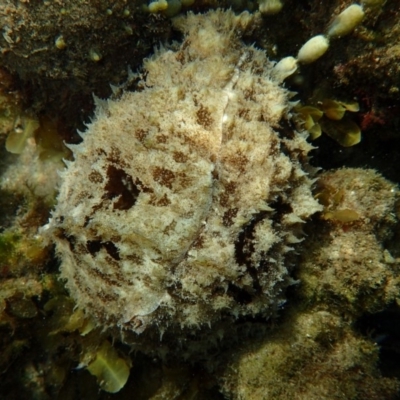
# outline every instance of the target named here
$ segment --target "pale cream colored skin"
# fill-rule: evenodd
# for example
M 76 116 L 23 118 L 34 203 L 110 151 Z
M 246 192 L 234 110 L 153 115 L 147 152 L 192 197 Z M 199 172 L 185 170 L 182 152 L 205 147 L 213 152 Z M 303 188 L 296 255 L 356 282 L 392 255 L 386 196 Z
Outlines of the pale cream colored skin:
M 308 175 L 307 154 L 311 148 L 303 134 L 291 130 L 286 137 L 277 130 L 290 111 L 289 94 L 274 77 L 273 65 L 262 51 L 243 45 L 238 36 L 238 29 L 243 30 L 252 19 L 247 13 L 237 16 L 229 11 L 214 11 L 204 15 L 190 15 L 175 22 L 185 33 L 185 40 L 177 51 L 161 50 L 144 64 L 146 75 L 142 83 L 143 91 L 123 93 L 122 98 L 99 108 L 80 145 L 72 146 L 75 159 L 62 174 L 62 182 L 57 207 L 43 233 L 55 241 L 58 254 L 62 262 L 61 274 L 78 305 L 103 326 L 115 326 L 141 333 L 151 326 L 162 331 L 169 329 L 196 329 L 222 319 L 248 315 L 270 316 L 284 303 L 284 289 L 292 283 L 284 258 L 299 239 L 303 221 L 321 208 L 311 193 L 312 180 Z

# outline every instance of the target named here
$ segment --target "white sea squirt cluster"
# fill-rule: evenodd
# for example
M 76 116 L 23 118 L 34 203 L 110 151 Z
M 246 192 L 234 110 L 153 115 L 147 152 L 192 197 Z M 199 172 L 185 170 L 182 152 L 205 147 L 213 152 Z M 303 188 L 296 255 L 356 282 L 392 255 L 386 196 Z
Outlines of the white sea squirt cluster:
M 252 21 L 248 13 L 236 16 L 230 11 L 213 11 L 203 15 L 192 14 L 176 19 L 175 24 L 186 36 L 178 49 L 162 49 L 145 62 L 138 92 L 124 92 L 118 100 L 110 100 L 96 110 L 95 118 L 88 126 L 81 144 L 72 146 L 75 158 L 62 173 L 58 203 L 49 222 L 42 230 L 42 235 L 55 242 L 57 253 L 61 261 L 61 275 L 78 306 L 95 319 L 98 325 L 132 331 L 138 334 L 148 331 L 188 332 L 245 316 L 269 317 L 275 313 L 285 300 L 285 289 L 293 282 L 290 272 L 293 249 L 302 239 L 301 228 L 306 219 L 321 208 L 310 192 L 313 181 L 308 164 L 308 153 L 312 147 L 306 140 L 306 132 L 296 132 L 290 121 L 291 93 L 282 86 L 283 78 L 264 52 L 241 42 L 240 35 Z

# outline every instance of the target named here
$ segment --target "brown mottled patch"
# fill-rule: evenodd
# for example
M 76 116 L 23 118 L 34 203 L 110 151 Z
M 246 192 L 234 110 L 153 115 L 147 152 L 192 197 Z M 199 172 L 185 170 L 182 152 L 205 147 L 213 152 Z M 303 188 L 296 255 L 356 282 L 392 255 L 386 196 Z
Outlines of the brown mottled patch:
M 181 137 L 182 138 L 182 142 L 185 144 L 195 148 L 197 147 L 197 144 L 195 140 L 189 135 L 185 133 L 177 132 L 176 135 L 177 137 Z
M 153 170 L 153 176 L 154 180 L 163 186 L 170 188 L 168 189 L 172 189 L 172 183 L 174 182 L 175 178 L 175 173 L 172 171 L 166 168 L 160 167 L 155 167 Z
M 222 219 L 223 221 L 224 226 L 229 227 L 233 224 L 234 221 L 233 221 L 236 216 L 237 216 L 238 210 L 237 208 L 230 208 L 232 209 L 228 209 L 224 214 Z
M 241 108 L 243 109 L 239 109 L 238 114 L 238 116 L 246 121 L 250 121 L 251 119 L 249 115 L 249 110 L 247 109 Z
M 226 192 L 224 192 L 220 194 L 219 198 L 219 202 L 221 206 L 226 207 L 228 206 L 229 202 L 229 197 L 230 197 L 228 193 Z
M 114 271 L 118 271 L 120 266 L 120 264 L 110 256 L 106 254 L 105 259 L 108 265 L 114 268 L 113 272 L 112 272 L 114 276 Z
M 105 150 L 101 148 L 97 148 L 99 149 L 95 149 L 97 150 L 95 151 L 98 156 L 106 156 L 107 154 Z
M 85 246 L 81 243 L 76 243 L 75 249 L 76 253 L 80 253 L 83 254 L 87 251 L 86 250 Z
M 270 141 L 270 150 L 271 154 L 278 154 L 280 151 L 280 146 L 278 142 L 279 141 L 275 139 L 277 138 L 272 137 Z
M 245 100 L 252 101 L 254 101 L 255 100 L 254 95 L 255 92 L 254 89 L 245 89 L 243 93 Z
M 112 271 L 112 274 L 115 279 L 119 281 L 117 282 L 123 283 L 129 286 L 131 285 L 131 282 L 128 275 L 128 277 L 126 277 L 126 275 L 120 271 L 119 266 L 118 268 L 114 268 Z M 109 258 L 106 257 L 106 261 L 109 262 Z M 113 265 L 112 263 L 111 265 Z M 127 279 L 125 278 L 129 278 Z
M 97 204 L 92 207 L 90 215 L 92 216 L 95 215 L 95 214 L 98 210 L 102 209 L 104 205 L 102 200 L 102 202 L 98 204 Z
M 119 164 L 122 166 L 124 166 L 125 162 L 123 161 L 121 161 L 121 151 L 119 148 L 115 147 L 111 147 L 111 151 L 109 153 L 107 157 L 107 160 L 110 162 Z
M 93 183 L 102 183 L 104 179 L 102 175 L 97 171 L 93 171 L 89 174 L 88 179 Z
M 219 178 L 219 173 L 217 169 L 215 168 L 214 168 L 211 173 L 212 173 L 212 176 L 214 180 L 218 180 Z
M 143 264 L 143 258 L 140 256 L 136 254 L 130 254 L 132 255 L 127 255 L 126 258 L 130 261 L 131 261 L 136 264 L 139 265 Z
M 94 197 L 86 191 L 82 191 L 77 197 L 77 200 L 80 202 L 85 201 Z
M 241 153 L 236 153 L 226 157 L 225 162 L 226 162 L 232 165 L 238 170 L 241 172 L 243 172 L 246 170 L 248 162 L 249 161 L 247 157 Z
M 147 135 L 147 132 L 145 130 L 141 129 L 136 129 L 134 134 L 137 139 L 141 142 L 144 140 Z
M 163 231 L 164 234 L 168 235 L 175 230 L 177 224 L 175 220 L 173 221 L 167 226 L 165 228 Z
M 200 249 L 204 247 L 204 235 L 202 234 L 200 234 L 194 241 L 192 245 L 192 247 L 196 249 Z
M 139 178 L 135 178 L 134 183 L 143 193 L 152 193 L 155 191 L 150 187 L 146 186 L 141 182 Z
M 167 206 L 172 203 L 171 202 L 166 194 L 165 194 L 160 198 L 158 198 L 154 195 L 152 195 L 150 200 L 149 203 L 150 204 L 154 206 L 160 206 L 162 207 Z
M 188 38 L 182 45 L 180 50 L 176 52 L 176 59 L 181 65 L 185 64 L 186 60 L 186 55 L 185 51 L 190 45 L 191 42 Z
M 220 193 L 219 197 L 219 201 L 220 205 L 224 207 L 228 207 L 234 197 L 234 196 L 237 186 L 235 182 L 228 182 L 224 184 L 224 191 Z
M 164 134 L 159 134 L 161 135 L 157 135 L 155 139 L 156 139 L 157 143 L 163 144 L 167 143 L 168 139 L 168 136 Z
M 233 118 L 229 123 L 225 125 L 224 129 L 224 133 L 222 137 L 222 143 L 224 144 L 228 142 L 233 136 L 236 133 L 234 128 L 235 128 L 236 121 Z
M 87 271 L 88 273 L 97 277 L 103 281 L 105 281 L 108 285 L 113 286 L 121 287 L 121 283 L 109 275 L 101 271 L 96 268 L 88 268 Z
M 186 188 L 188 187 L 193 183 L 193 179 L 183 172 L 178 172 L 177 174 L 177 178 L 180 186 L 184 187 L 182 188 Z
M 230 194 L 234 194 L 236 190 L 237 186 L 237 183 L 231 181 L 229 182 L 228 182 L 224 185 L 225 189 L 226 192 Z
M 176 60 L 181 64 L 183 65 L 185 60 L 185 57 L 184 52 L 180 51 L 181 52 L 177 52 L 176 56 Z
M 212 128 L 214 121 L 209 110 L 201 104 L 198 109 L 196 113 L 197 119 L 197 123 L 203 127 L 208 130 L 208 129 Z
M 183 163 L 187 162 L 188 158 L 188 156 L 182 152 L 178 151 L 174 151 L 173 154 L 173 158 L 175 162 L 179 163 Z
M 104 303 L 110 302 L 114 302 L 118 301 L 119 297 L 117 294 L 113 294 L 110 292 L 104 293 L 106 292 L 98 292 L 98 299 L 103 300 Z

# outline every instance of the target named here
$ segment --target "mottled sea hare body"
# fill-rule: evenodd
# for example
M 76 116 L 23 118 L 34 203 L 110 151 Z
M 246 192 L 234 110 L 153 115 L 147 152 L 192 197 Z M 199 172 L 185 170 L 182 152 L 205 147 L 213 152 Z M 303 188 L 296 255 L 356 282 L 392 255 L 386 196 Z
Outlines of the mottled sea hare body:
M 285 289 L 291 284 L 289 256 L 296 244 L 302 240 L 301 226 L 308 217 L 321 208 L 311 194 L 312 179 L 307 155 L 311 147 L 305 139 L 307 133 L 299 133 L 290 127 L 290 94 L 282 85 L 281 79 L 264 52 L 241 43 L 240 34 L 251 21 L 249 14 L 236 16 L 230 11 L 214 11 L 204 15 L 189 15 L 176 21 L 176 25 L 186 34 L 182 45 L 176 50 L 161 49 L 145 63 L 139 92 L 126 92 L 117 100 L 110 100 L 97 110 L 95 118 L 89 125 L 81 144 L 73 146 L 74 159 L 63 172 L 58 204 L 42 233 L 54 240 L 61 262 L 61 274 L 76 303 L 101 326 L 114 327 L 144 335 L 149 331 L 182 335 L 213 326 L 218 321 L 228 321 L 243 317 L 270 317 L 285 302 Z

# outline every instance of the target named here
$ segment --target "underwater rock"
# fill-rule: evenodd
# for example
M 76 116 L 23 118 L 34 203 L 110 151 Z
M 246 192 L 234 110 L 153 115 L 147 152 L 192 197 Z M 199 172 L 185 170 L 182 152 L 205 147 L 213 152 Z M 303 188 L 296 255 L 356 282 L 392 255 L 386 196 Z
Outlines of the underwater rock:
M 326 220 L 309 224 L 308 235 L 295 275 L 300 281 L 295 294 L 296 300 L 290 302 L 280 322 L 276 324 L 260 339 L 244 342 L 238 350 L 231 352 L 222 377 L 221 386 L 226 398 L 233 399 L 352 399 L 397 399 L 400 386 L 398 380 L 386 373 L 380 355 L 379 338 L 374 331 L 366 337 L 361 335 L 357 327 L 357 322 L 360 317 L 379 311 L 398 301 L 400 284 L 399 259 L 391 258 L 388 245 L 395 236 L 398 224 L 399 188 L 372 170 L 344 168 L 340 170 L 324 172 L 318 180 L 319 197 L 326 207 L 321 216 Z M 356 212 L 358 218 L 350 221 L 346 217 Z M 330 219 L 325 218 L 330 212 Z
M 165 332 L 175 332 L 181 336 L 220 321 L 234 320 L 245 316 L 266 318 L 276 313 L 285 300 L 285 289 L 294 282 L 289 273 L 295 244 L 300 242 L 303 222 L 321 207 L 311 194 L 312 178 L 307 155 L 312 147 L 306 140 L 306 132 L 296 132 L 290 125 L 291 95 L 274 73 L 274 65 L 262 51 L 241 43 L 239 35 L 252 20 L 247 12 L 236 17 L 232 12 L 217 11 L 202 15 L 191 14 L 174 22 L 186 35 L 182 45 L 176 51 L 161 49 L 145 63 L 139 92 L 124 92 L 120 99 L 101 103 L 80 144 L 71 146 L 75 159 L 63 173 L 58 203 L 50 221 L 42 230 L 43 235 L 54 241 L 61 263 L 61 275 L 79 308 L 95 318 L 99 325 L 140 333 L 151 331 L 158 337 Z
M 128 67 L 136 68 L 156 44 L 168 37 L 170 30 L 170 23 L 164 18 L 158 18 L 140 10 L 145 1 L 139 0 L 129 1 L 121 0 L 111 1 L 95 0 L 87 2 L 73 0 L 32 2 L 11 0 L 0 4 L 0 23 L 2 27 L 0 38 L 0 65 L 8 70 L 17 80 L 32 111 L 43 112 L 52 117 L 61 119 L 62 123 L 73 132 L 80 123 L 93 108 L 92 93 L 110 93 L 109 82 L 116 84 L 126 79 Z
M 379 347 L 373 342 L 361 336 L 353 330 L 350 323 L 334 313 L 316 308 L 311 310 L 304 311 L 301 306 L 296 306 L 292 311 L 285 315 L 284 320 L 276 330 L 265 335 L 264 339 L 245 343 L 243 347 L 232 354 L 221 380 L 221 389 L 226 399 L 267 400 L 274 399 L 285 400 L 296 399 L 300 400 L 363 399 L 374 399 L 395 400 L 400 386 L 395 379 L 382 376 L 377 367 L 379 359 Z
M 398 298 L 400 280 L 398 270 L 386 259 L 398 256 L 398 241 L 396 234 L 398 223 L 398 210 L 399 194 L 398 187 L 372 170 L 343 168 L 339 170 L 324 172 L 318 182 L 318 198 L 325 207 L 321 217 L 329 222 L 321 229 L 312 233 L 303 255 L 304 260 L 298 274 L 305 297 L 314 299 L 325 304 L 330 304 L 330 309 L 337 307 L 346 314 L 359 315 L 364 312 L 377 312 Z

